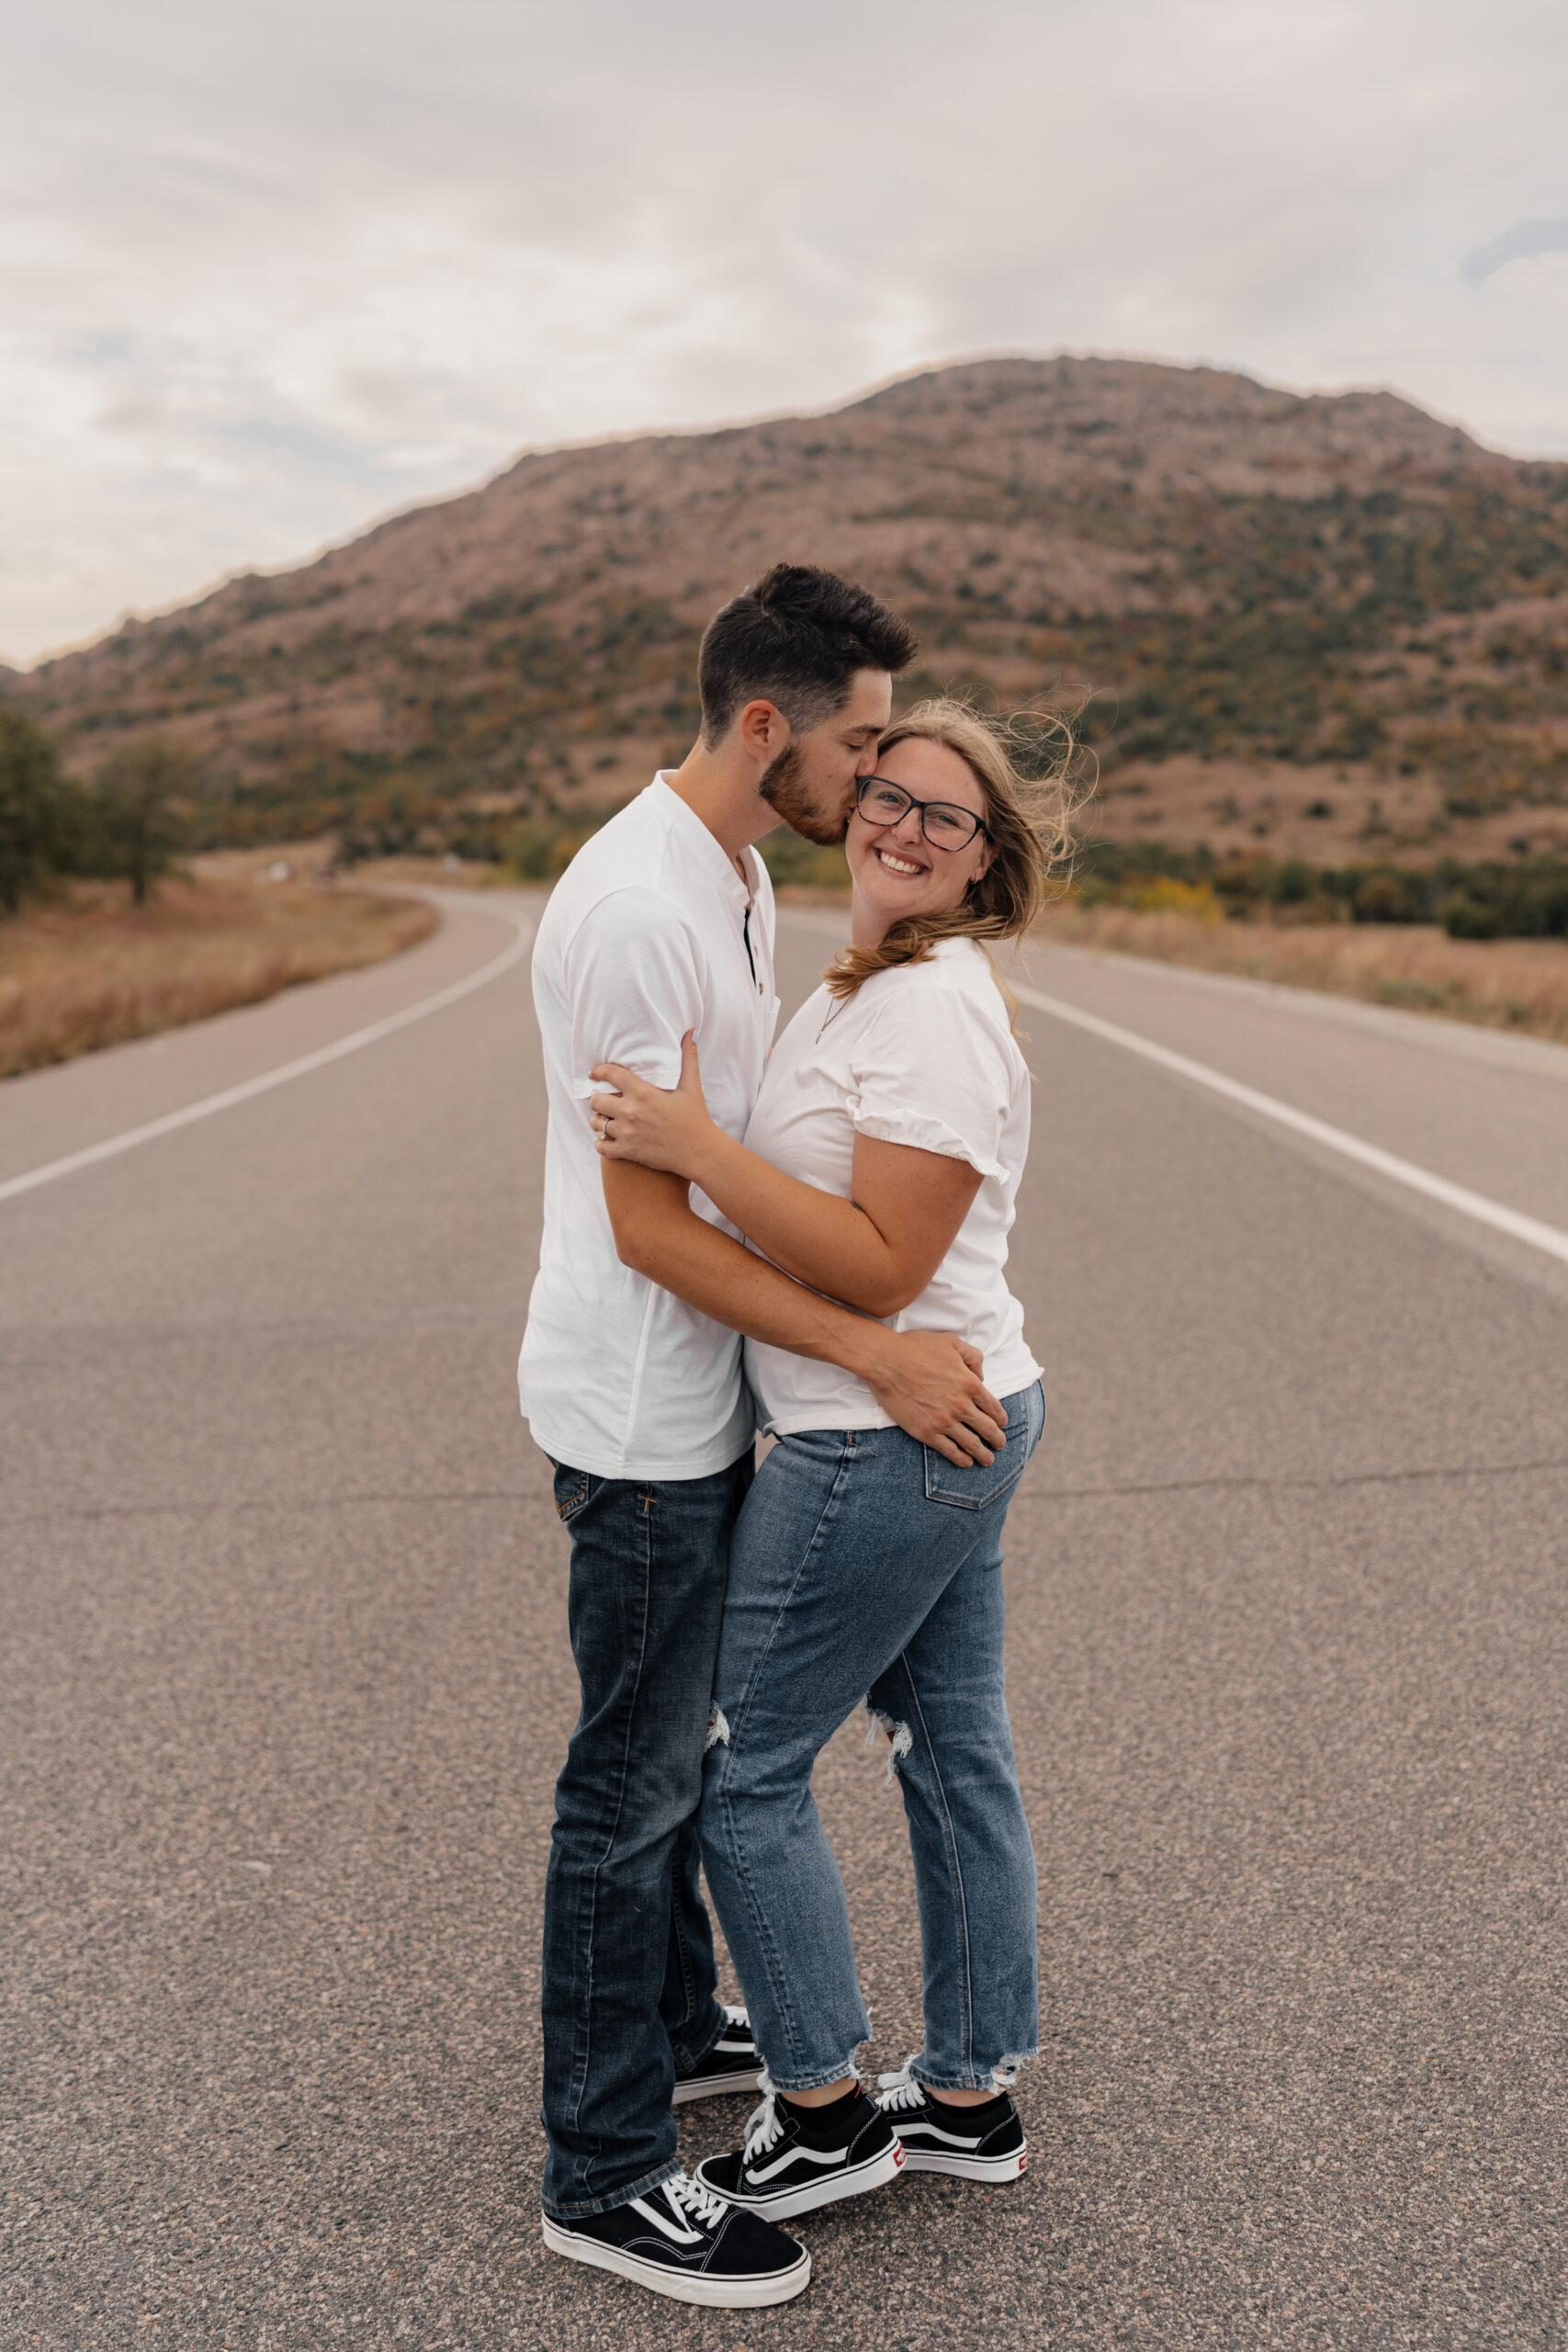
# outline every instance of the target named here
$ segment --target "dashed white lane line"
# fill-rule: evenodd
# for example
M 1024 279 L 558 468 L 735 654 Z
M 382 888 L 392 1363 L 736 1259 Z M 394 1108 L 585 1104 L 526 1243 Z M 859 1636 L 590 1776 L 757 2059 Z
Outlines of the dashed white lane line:
M 1247 1109 L 1450 1209 L 1562 1261 L 1568 1263 L 1568 1233 L 1455 1183 L 1325 1122 L 1126 1029 L 1032 989 L 1010 983 L 1021 1001 L 1129 1052 Z
M 373 1045 L 457 1002 L 503 975 L 525 957 L 533 940 L 533 920 L 492 902 L 484 910 L 513 924 L 516 935 L 503 952 L 475 972 L 412 1005 L 276 1069 L 55 1160 L 0 1182 L 1 1203 L 79 1171 L 237 1105 Z

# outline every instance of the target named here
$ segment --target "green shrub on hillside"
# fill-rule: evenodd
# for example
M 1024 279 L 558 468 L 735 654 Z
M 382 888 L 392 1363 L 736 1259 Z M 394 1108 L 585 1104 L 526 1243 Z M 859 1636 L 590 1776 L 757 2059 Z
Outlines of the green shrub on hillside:
M 499 859 L 508 872 L 521 881 L 535 883 L 554 881 L 562 874 L 580 846 L 597 830 L 597 821 L 591 820 L 573 825 L 559 818 L 523 819 L 510 823 L 499 834 L 497 843 Z
M 1453 892 L 1441 901 L 1437 911 L 1449 935 L 1452 938 L 1491 940 L 1499 937 L 1503 930 L 1502 917 L 1496 908 L 1483 905 L 1466 892 Z
M 1185 913 L 1201 920 L 1223 921 L 1226 910 L 1213 885 L 1207 881 L 1188 881 L 1170 875 L 1157 875 L 1142 881 L 1134 879 L 1124 886 L 1121 895 L 1122 902 L 1140 911 Z

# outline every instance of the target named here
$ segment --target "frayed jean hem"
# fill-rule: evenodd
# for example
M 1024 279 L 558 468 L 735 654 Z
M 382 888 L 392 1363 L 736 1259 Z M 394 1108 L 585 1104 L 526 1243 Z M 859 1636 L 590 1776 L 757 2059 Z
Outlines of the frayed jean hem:
M 1021 2067 L 1038 2058 L 1040 2051 L 1036 2048 L 1008 2053 L 992 2068 L 978 2077 L 973 2072 L 964 2079 L 939 2080 L 917 2058 L 909 2062 L 908 2070 L 912 2079 L 940 2095 L 945 2091 L 970 2091 L 987 2090 L 995 2094 L 1012 2091 Z

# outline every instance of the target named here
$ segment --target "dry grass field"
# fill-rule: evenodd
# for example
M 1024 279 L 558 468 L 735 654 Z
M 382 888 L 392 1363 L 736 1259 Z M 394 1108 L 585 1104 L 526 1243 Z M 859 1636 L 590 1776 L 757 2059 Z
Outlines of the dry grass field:
M 1302 988 L 1314 989 L 1568 1043 L 1568 942 L 1548 938 L 1509 938 L 1483 942 L 1450 939 L 1437 925 L 1336 923 L 1292 924 L 1202 919 L 1189 913 L 1105 905 L 1086 907 L 1068 898 L 1050 909 L 1032 935 L 1042 942 L 1142 956 Z
M 382 959 L 426 937 L 439 918 L 427 902 L 302 882 L 265 883 L 196 877 L 166 880 L 141 910 L 131 907 L 126 885 L 78 883 L 50 902 L 28 904 L 19 915 L 0 922 L 0 1078 L 269 997 L 285 988 Z

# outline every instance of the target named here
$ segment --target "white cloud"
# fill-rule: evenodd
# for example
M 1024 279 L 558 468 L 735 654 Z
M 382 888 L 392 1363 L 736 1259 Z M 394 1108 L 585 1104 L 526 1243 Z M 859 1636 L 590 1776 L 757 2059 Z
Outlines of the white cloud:
M 788 12 L 710 0 L 577 0 L 572 10 L 479 0 L 276 0 L 217 9 L 187 0 L 71 0 L 17 27 L 0 127 L 0 645 L 17 660 L 192 591 L 231 567 L 292 560 L 390 506 L 471 481 L 525 444 L 832 401 L 892 371 L 982 349 L 1116 349 L 1231 364 L 1302 385 L 1388 382 L 1506 447 L 1568 455 L 1568 302 L 1562 255 L 1523 251 L 1472 288 L 1460 264 L 1514 225 L 1562 219 L 1568 198 L 1562 142 L 1568 28 L 1553 0 L 1502 0 L 1483 18 L 1458 0 L 1373 0 L 1303 9 L 1294 0 L 976 0 L 962 14 L 927 0 L 796 0 Z

